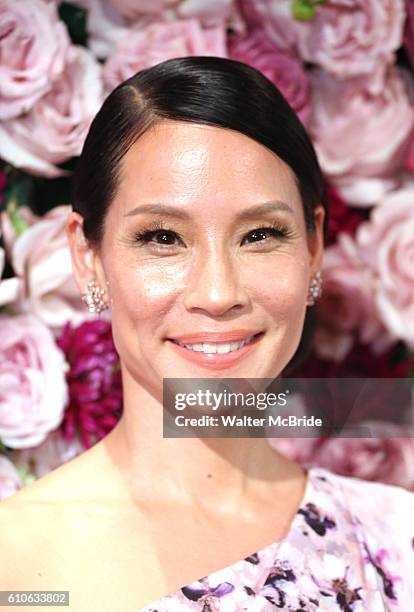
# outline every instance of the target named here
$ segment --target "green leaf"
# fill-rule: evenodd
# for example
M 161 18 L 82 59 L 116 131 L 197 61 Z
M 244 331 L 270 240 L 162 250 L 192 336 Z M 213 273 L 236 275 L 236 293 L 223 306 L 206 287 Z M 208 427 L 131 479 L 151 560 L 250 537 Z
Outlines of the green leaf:
M 61 2 L 58 8 L 59 17 L 65 24 L 72 42 L 79 45 L 86 46 L 88 41 L 87 28 L 87 11 L 75 4 L 70 2 Z
M 8 179 L 4 196 L 4 206 L 6 207 L 8 202 L 11 200 L 15 201 L 17 206 L 30 206 L 33 196 L 34 179 L 26 173 L 15 168 L 12 168 L 5 171 L 8 175 Z
M 16 470 L 18 473 L 23 483 L 24 488 L 25 487 L 30 484 L 36 480 L 36 476 L 25 466 L 16 466 Z
M 315 15 L 316 11 L 314 6 L 311 0 L 293 0 L 292 7 L 292 15 L 296 20 L 303 21 L 308 21 L 312 19 Z
M 29 226 L 27 222 L 23 219 L 19 212 L 17 204 L 15 199 L 10 199 L 6 207 L 6 211 L 9 217 L 17 236 L 20 236 Z

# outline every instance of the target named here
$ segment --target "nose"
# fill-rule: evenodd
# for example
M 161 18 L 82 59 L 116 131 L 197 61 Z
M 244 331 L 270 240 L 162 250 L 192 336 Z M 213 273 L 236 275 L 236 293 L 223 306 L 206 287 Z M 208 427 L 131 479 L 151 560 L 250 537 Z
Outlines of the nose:
M 224 254 L 216 248 L 210 250 L 208 254 L 197 262 L 192 268 L 189 274 L 189 279 L 183 303 L 188 311 L 201 310 L 215 316 L 220 316 L 233 309 L 241 309 L 249 303 L 249 297 L 247 291 L 241 285 L 236 262 L 228 254 Z

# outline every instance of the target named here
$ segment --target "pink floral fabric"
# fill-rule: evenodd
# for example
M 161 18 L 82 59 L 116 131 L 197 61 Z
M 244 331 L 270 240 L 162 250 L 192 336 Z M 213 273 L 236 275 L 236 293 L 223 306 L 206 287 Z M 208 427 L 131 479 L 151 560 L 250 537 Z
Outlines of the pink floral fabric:
M 144 612 L 179 612 L 187 610 L 217 612 L 243 611 L 268 612 L 276 610 L 312 612 L 317 611 L 373 612 L 406 611 L 412 609 L 414 590 L 412 571 L 414 560 L 414 493 L 400 487 L 335 474 L 324 468 L 314 466 L 308 469 L 308 481 L 304 496 L 286 537 L 234 563 L 172 593 L 140 610 Z

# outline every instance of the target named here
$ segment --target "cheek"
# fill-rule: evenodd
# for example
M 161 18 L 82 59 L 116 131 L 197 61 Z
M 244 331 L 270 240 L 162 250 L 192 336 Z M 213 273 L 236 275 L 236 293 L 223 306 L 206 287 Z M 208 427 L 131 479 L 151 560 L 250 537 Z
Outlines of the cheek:
M 264 267 L 259 267 L 255 270 L 255 274 L 249 274 L 249 279 L 246 280 L 256 301 L 262 304 L 266 311 L 277 316 L 279 320 L 284 318 L 291 319 L 296 315 L 302 312 L 304 308 L 307 292 L 307 271 L 305 260 L 302 262 L 292 258 L 284 257 L 283 259 L 275 260 L 270 267 L 267 263 Z
M 113 323 L 125 325 L 126 321 L 136 323 L 140 321 L 150 320 L 155 326 L 175 305 L 188 283 L 189 265 L 186 261 L 174 262 L 174 265 L 165 265 L 170 262 L 128 262 L 121 259 L 113 258 L 119 264 L 111 266 L 110 279 Z M 280 320 L 289 319 L 302 312 L 307 292 L 307 277 L 306 258 L 284 253 L 270 259 L 256 259 L 253 265 L 245 261 L 240 267 L 239 279 L 256 305 L 260 305 L 270 314 L 275 316 Z
M 113 318 L 120 317 L 127 315 L 127 319 L 135 321 L 148 319 L 155 320 L 162 317 L 167 313 L 182 285 L 180 279 L 184 276 L 177 267 L 172 269 L 163 265 L 146 265 L 141 263 L 134 266 L 123 266 L 113 270 L 111 283 L 112 293 L 112 308 Z

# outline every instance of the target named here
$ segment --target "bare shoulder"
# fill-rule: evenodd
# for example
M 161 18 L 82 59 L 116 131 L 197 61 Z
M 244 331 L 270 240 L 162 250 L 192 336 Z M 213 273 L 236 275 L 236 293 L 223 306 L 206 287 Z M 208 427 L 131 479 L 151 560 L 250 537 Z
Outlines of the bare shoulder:
M 65 502 L 68 498 L 70 487 L 72 470 L 59 468 L 34 482 L 0 503 L 0 548 L 2 552 L 2 558 L 6 560 L 2 569 L 0 584 L 2 589 L 23 589 L 40 588 L 43 574 L 42 569 L 46 563 L 52 568 L 53 561 L 58 562 L 56 553 L 59 549 L 59 540 L 62 536 Z
M 15 494 L 0 503 L 1 515 L 6 520 L 16 520 L 25 513 L 31 513 L 32 518 L 38 517 L 42 519 L 51 513 L 55 514 L 74 504 L 86 503 L 100 496 L 102 479 L 97 478 L 101 471 L 100 460 L 102 454 L 100 445 L 96 445 L 38 479 Z
M 1 553 L 0 590 L 68 590 L 70 594 L 70 606 L 72 610 L 99 609 L 103 611 L 118 609 L 135 611 L 160 593 L 160 576 L 155 557 L 151 563 L 151 551 L 143 523 L 122 498 L 116 495 L 117 490 L 105 484 L 107 474 L 97 454 L 88 451 L 46 475 L 0 503 L 0 547 Z
M 66 568 L 65 553 L 71 554 L 75 549 L 76 534 L 82 530 L 82 520 L 86 520 L 93 504 L 94 487 L 91 483 L 92 475 L 91 471 L 95 461 L 96 453 L 87 451 L 74 459 L 62 465 L 40 478 L 0 503 L 0 547 L 3 559 L 7 559 L 7 566 L 0 579 L 2 588 L 6 588 L 3 584 L 6 579 L 13 583 L 14 588 L 40 588 L 48 576 L 52 580 Z

